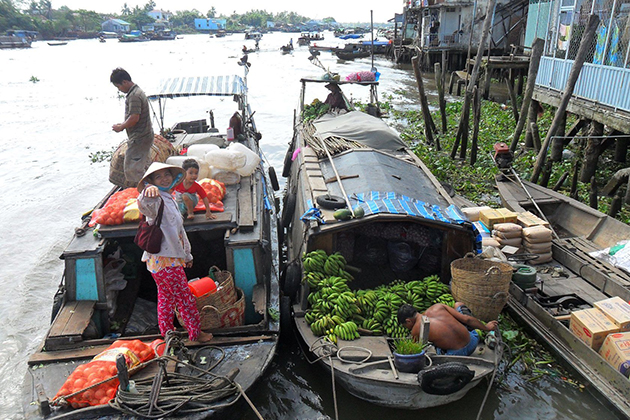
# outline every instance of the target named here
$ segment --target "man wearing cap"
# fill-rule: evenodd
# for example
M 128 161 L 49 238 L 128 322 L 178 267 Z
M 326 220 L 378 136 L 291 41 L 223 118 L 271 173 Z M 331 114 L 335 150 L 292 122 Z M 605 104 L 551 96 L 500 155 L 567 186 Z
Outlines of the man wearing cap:
M 118 132 L 126 130 L 128 138 L 124 161 L 124 173 L 127 186 L 132 186 L 138 183 L 151 162 L 149 154 L 153 141 L 154 135 L 151 122 L 148 100 L 145 94 L 132 80 L 128 72 L 121 68 L 117 68 L 111 72 L 110 81 L 121 92 L 126 94 L 125 107 L 125 121 L 112 126 L 113 131 Z
M 326 88 L 330 90 L 330 94 L 329 94 L 324 102 L 329 105 L 331 109 L 335 109 L 348 110 L 348 108 L 342 92 L 338 84 L 334 83 L 330 83 L 325 85 Z

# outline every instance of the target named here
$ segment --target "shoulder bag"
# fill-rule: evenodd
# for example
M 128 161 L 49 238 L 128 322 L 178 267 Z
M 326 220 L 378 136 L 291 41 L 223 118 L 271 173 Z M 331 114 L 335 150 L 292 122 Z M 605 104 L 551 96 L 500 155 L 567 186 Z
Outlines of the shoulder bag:
M 164 206 L 164 202 L 162 198 L 158 213 L 153 225 L 150 225 L 147 221 L 145 216 L 143 215 L 140 221 L 136 235 L 133 242 L 143 250 L 151 254 L 155 254 L 160 252 L 163 234 L 160 228 Z

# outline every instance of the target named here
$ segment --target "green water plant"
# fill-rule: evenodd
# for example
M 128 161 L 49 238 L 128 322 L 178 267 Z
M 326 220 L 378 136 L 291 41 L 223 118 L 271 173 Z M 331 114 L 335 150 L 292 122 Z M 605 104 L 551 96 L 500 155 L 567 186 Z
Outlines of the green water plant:
M 426 346 L 426 344 L 420 343 L 416 341 L 411 338 L 402 338 L 404 339 L 399 339 L 395 341 L 395 353 L 402 355 L 409 355 L 418 354 L 422 353 Z
M 39 82 L 40 81 L 37 77 L 33 75 L 29 80 L 30 82 L 35 83 Z

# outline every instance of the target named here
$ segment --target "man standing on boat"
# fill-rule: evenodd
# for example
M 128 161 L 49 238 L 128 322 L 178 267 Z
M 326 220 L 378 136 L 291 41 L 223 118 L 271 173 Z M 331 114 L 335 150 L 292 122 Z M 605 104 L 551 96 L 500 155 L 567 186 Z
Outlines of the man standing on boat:
M 422 314 L 418 313 L 412 305 L 405 304 L 400 307 L 397 315 L 399 323 L 409 329 L 414 339 L 418 341 L 423 322 L 422 315 L 426 316 L 429 320 L 429 335 L 428 339 L 435 347 L 438 354 L 469 356 L 474 352 L 480 340 L 476 329 L 484 331 L 493 331 L 497 326 L 497 321 L 491 321 L 484 325 L 482 322 L 470 315 L 470 310 L 462 302 L 456 302 L 455 308 L 442 304 L 435 304 L 430 307 Z
M 125 122 L 112 125 L 113 131 L 118 132 L 126 130 L 128 138 L 124 161 L 125 186 L 137 185 L 151 162 L 149 154 L 154 137 L 150 116 L 148 100 L 143 90 L 133 83 L 128 72 L 121 68 L 115 68 L 110 77 L 110 81 L 121 92 L 126 94 L 125 109 Z

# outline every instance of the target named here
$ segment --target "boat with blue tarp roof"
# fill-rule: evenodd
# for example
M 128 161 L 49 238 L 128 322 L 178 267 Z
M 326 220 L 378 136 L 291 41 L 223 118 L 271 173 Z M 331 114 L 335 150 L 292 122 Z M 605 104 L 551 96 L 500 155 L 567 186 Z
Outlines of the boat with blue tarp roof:
M 493 342 L 494 334 L 481 340 L 470 356 L 439 355 L 427 341 L 428 325 L 424 338 L 431 365 L 428 369 L 411 371 L 397 365 L 394 351 L 397 341 L 409 333 L 395 320 L 397 309 L 390 305 L 387 314 L 377 314 L 367 295 L 398 289 L 404 296 L 379 299 L 411 303 L 421 312 L 434 303 L 446 303 L 451 277 L 450 262 L 480 250 L 480 235 L 460 211 L 454 200 L 401 138 L 379 116 L 377 81 L 337 81 L 330 77 L 302 79 L 301 99 L 293 137 L 286 155 L 283 172 L 287 180 L 281 220 L 287 252 L 287 264 L 281 277 L 284 294 L 292 298 L 291 315 L 305 356 L 325 369 L 350 394 L 375 404 L 396 408 L 417 409 L 447 404 L 462 398 L 473 387 L 492 376 L 502 355 L 502 346 Z M 346 109 L 332 108 L 311 96 L 322 94 L 324 83 L 330 91 L 365 88 L 370 91 L 366 113 L 355 109 L 345 96 Z M 420 296 L 413 290 L 424 282 L 437 292 Z M 438 376 L 445 386 L 441 390 L 435 381 Z M 314 115 L 314 109 L 323 109 Z

